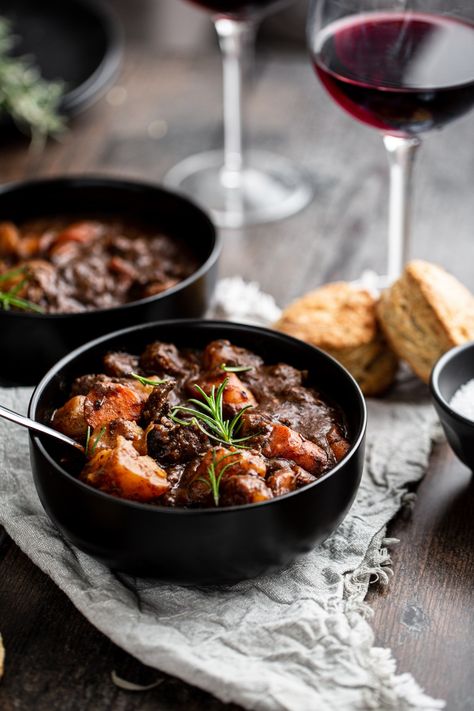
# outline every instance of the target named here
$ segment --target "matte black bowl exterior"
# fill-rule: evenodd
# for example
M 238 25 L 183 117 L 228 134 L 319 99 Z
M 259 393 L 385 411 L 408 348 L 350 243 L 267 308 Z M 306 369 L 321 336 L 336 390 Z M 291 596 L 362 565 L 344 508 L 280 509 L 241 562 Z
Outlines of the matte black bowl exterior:
M 441 357 L 433 368 L 430 381 L 430 388 L 433 402 L 448 441 L 454 452 L 463 463 L 472 470 L 474 470 L 474 422 L 459 414 L 450 407 L 449 403 L 455 392 L 465 383 L 474 379 L 474 342 L 470 342 L 450 350 Z
M 88 214 L 115 215 L 146 221 L 167 233 L 180 238 L 190 246 L 201 262 L 198 270 L 172 288 L 160 294 L 117 307 L 71 314 L 38 314 L 25 312 L 0 310 L 0 377 L 12 382 L 27 384 L 36 384 L 46 370 L 77 346 L 111 331 L 159 319 L 199 317 L 205 313 L 215 287 L 220 241 L 212 223 L 205 213 L 186 198 L 150 184 L 105 177 L 64 177 L 8 185 L 0 189 L 0 221 L 7 220 L 22 222 L 31 218 L 64 215 L 78 216 Z
M 67 388 L 74 376 L 98 370 L 101 355 L 109 349 L 123 349 L 138 353 L 150 342 L 156 339 L 172 342 L 179 346 L 202 347 L 215 338 L 227 338 L 237 345 L 249 348 L 261 355 L 269 363 L 283 361 L 309 371 L 310 380 L 329 400 L 339 404 L 344 411 L 352 445 L 350 452 L 334 469 L 318 481 L 296 492 L 262 503 L 218 509 L 183 509 L 152 506 L 119 499 L 98 491 L 79 481 L 58 463 L 63 456 L 72 456 L 67 446 L 43 436 L 30 436 L 30 451 L 35 483 L 44 508 L 66 538 L 79 548 L 112 568 L 130 573 L 183 583 L 218 584 L 248 578 L 287 564 L 298 554 L 323 541 L 342 521 L 353 501 L 362 474 L 366 421 L 366 406 L 359 387 L 346 370 L 333 359 L 317 349 L 291 337 L 266 329 L 222 322 L 190 320 L 149 324 L 115 333 L 84 346 L 62 360 L 39 383 L 30 401 L 29 416 L 40 421 L 48 421 L 52 410 L 66 399 Z

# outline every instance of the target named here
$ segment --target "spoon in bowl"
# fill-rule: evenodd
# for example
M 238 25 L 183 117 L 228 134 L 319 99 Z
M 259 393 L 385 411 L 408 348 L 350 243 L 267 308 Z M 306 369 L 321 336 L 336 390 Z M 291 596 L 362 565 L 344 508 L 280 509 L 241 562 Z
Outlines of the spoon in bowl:
M 39 433 L 48 435 L 57 439 L 84 452 L 84 447 L 73 439 L 62 433 L 52 428 L 13 411 L 1 405 L 0 406 L 0 417 L 1 417 Z

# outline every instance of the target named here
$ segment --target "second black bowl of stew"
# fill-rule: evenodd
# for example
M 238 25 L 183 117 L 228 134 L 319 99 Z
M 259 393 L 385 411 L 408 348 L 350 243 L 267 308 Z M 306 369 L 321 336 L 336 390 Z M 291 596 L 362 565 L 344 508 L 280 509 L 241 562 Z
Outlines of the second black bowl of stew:
M 252 577 L 285 565 L 326 538 L 344 518 L 354 499 L 362 473 L 366 420 L 365 403 L 359 387 L 347 371 L 328 355 L 298 340 L 267 329 L 223 322 L 186 320 L 143 325 L 113 333 L 77 349 L 50 370 L 37 387 L 30 403 L 30 416 L 53 426 L 77 440 L 85 449 L 84 455 L 48 438 L 32 435 L 30 441 L 34 479 L 43 506 L 60 531 L 75 545 L 115 570 L 183 583 L 218 584 Z
M 60 358 L 77 346 L 112 330 L 161 318 L 196 317 L 203 315 L 209 304 L 215 286 L 220 245 L 214 226 L 206 214 L 188 199 L 151 184 L 118 179 L 82 176 L 39 180 L 5 186 L 0 191 L 0 328 L 2 336 L 2 379 L 23 384 L 36 383 L 44 372 Z

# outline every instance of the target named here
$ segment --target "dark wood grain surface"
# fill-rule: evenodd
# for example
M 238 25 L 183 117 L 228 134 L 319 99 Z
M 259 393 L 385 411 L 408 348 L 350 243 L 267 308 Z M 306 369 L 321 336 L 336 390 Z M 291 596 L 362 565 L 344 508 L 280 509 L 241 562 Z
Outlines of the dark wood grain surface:
M 313 75 L 302 43 L 294 42 L 301 27 L 301 10 L 290 27 L 291 43 L 280 47 L 258 42 L 256 69 L 248 75 L 247 123 L 249 144 L 262 146 L 293 158 L 306 170 L 314 186 L 314 202 L 298 215 L 271 225 L 226 232 L 220 273 L 257 281 L 283 305 L 301 293 L 329 280 L 355 278 L 364 268 L 384 268 L 388 176 L 383 148 L 377 134 L 351 121 L 331 104 Z M 220 61 L 206 16 L 175 0 L 110 2 L 125 21 L 127 44 L 124 65 L 116 87 L 94 107 L 75 120 L 61 142 L 51 142 L 41 154 L 31 153 L 25 141 L 11 134 L 1 137 L 0 181 L 5 182 L 38 176 L 92 172 L 158 181 L 174 163 L 193 152 L 221 145 Z M 377 645 L 392 648 L 400 671 L 411 671 L 429 694 L 446 699 L 448 710 L 467 711 L 474 708 L 473 662 L 474 650 L 474 491 L 471 475 L 455 458 L 444 443 L 436 447 L 412 512 L 402 512 L 390 526 L 389 534 L 401 540 L 392 553 L 395 574 L 387 590 L 375 586 L 367 598 L 375 612 L 373 622 Z M 0 709 L 91 710 L 186 709 L 200 711 L 230 708 L 200 690 L 143 666 L 94 629 L 76 610 L 60 590 L 3 534 L 0 549 L 0 628 L 7 652 L 6 673 L 0 688 Z M 474 234 L 474 116 L 470 116 L 426 140 L 417 169 L 413 255 L 439 262 L 473 288 L 472 241 Z M 110 680 L 111 671 L 140 684 L 162 678 L 162 683 L 152 691 L 135 693 L 118 690 Z

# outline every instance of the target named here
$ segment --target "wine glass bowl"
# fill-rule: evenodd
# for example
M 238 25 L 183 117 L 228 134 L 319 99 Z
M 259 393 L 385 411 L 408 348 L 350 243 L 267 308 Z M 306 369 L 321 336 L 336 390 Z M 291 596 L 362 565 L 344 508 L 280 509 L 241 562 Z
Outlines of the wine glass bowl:
M 389 213 L 388 274 L 389 282 L 398 277 L 408 257 L 410 229 L 409 219 L 413 160 L 420 142 L 420 134 L 442 127 L 467 112 L 474 104 L 474 4 L 453 5 L 450 0 L 422 0 L 408 5 L 394 0 L 312 0 L 308 21 L 308 42 L 315 70 L 323 85 L 335 102 L 355 119 L 380 131 L 389 157 L 391 172 L 391 183 Z
M 189 0 L 190 2 L 207 10 L 217 17 L 227 17 L 237 19 L 255 18 L 257 16 L 265 14 L 268 10 L 277 5 L 284 4 L 289 0 Z
M 406 137 L 439 128 L 468 110 L 474 104 L 473 72 L 474 60 L 474 27 L 454 18 L 414 12 L 370 12 L 337 20 L 320 33 L 315 49 L 314 62 L 318 76 L 334 100 L 355 118 L 390 135 Z
M 289 159 L 265 151 L 255 150 L 248 151 L 244 148 L 242 99 L 243 95 L 242 62 L 245 51 L 254 38 L 256 25 L 266 13 L 273 11 L 289 0 L 189 0 L 209 11 L 217 33 L 223 61 L 223 111 L 224 145 L 222 150 L 210 151 L 188 157 L 172 168 L 164 177 L 165 184 L 192 197 L 210 212 L 216 223 L 222 227 L 239 227 L 283 218 L 300 211 L 312 198 L 312 189 L 303 171 Z

